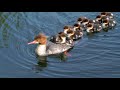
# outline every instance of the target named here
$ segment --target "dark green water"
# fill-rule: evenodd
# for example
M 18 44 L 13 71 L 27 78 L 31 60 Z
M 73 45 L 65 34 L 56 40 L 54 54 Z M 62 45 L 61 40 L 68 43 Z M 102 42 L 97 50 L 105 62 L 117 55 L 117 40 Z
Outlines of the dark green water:
M 93 77 L 120 77 L 120 23 L 119 25 L 120 19 L 120 13 L 118 12 L 114 12 L 115 17 L 117 21 L 117 25 L 114 29 L 110 30 L 107 32 L 103 32 L 97 33 L 91 36 L 84 35 L 83 39 L 81 39 L 77 45 L 69 52 L 72 56 L 70 57 L 64 58 L 60 56 L 55 56 L 49 57 L 44 61 L 39 61 L 44 58 L 36 58 L 34 51 L 36 47 L 36 45 L 26 45 L 29 41 L 33 40 L 34 36 L 36 35 L 40 32 L 42 32 L 49 36 L 52 35 L 56 34 L 57 32 L 62 31 L 63 26 L 66 25 L 70 25 L 74 24 L 78 17 L 83 16 L 93 19 L 96 18 L 94 17 L 100 13 L 98 12 L 45 12 L 0 12 L 0 77 L 8 77 L 17 78 L 15 77 L 24 78 L 22 77 L 29 78 L 35 78 L 50 77 L 55 78 L 60 77 L 67 78 L 74 77 L 72 78 Z

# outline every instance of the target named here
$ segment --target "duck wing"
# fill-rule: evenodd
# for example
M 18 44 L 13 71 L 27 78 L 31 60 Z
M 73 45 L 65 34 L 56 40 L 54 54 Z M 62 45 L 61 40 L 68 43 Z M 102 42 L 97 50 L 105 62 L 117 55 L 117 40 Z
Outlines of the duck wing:
M 49 54 L 56 54 L 61 53 L 68 50 L 72 48 L 71 45 L 61 44 L 57 44 L 50 42 L 47 44 L 47 48 L 46 52 Z

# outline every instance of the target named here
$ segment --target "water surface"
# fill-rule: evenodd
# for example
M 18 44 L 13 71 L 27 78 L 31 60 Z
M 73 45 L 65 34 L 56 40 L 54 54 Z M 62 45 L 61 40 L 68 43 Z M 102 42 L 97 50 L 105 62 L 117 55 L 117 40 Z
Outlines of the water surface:
M 34 36 L 38 34 L 40 32 L 44 33 L 49 36 L 53 35 L 63 30 L 64 25 L 73 25 L 76 21 L 78 17 L 83 16 L 93 19 L 96 18 L 94 17 L 100 13 L 98 12 L 0 12 L 0 77 L 18 78 L 40 78 L 44 77 L 44 78 L 48 77 L 53 78 L 68 78 L 97 77 L 120 77 L 120 26 L 119 21 L 120 23 L 120 13 L 118 12 L 113 12 L 117 21 L 117 25 L 114 29 L 110 30 L 107 32 L 103 32 L 97 33 L 91 36 L 87 36 L 86 33 L 84 36 L 74 48 L 69 52 L 72 56 L 70 57 L 66 57 L 62 55 L 52 56 L 46 58 L 44 57 L 36 57 L 34 50 L 35 50 L 36 46 L 37 45 L 26 45 L 29 41 L 33 40 Z

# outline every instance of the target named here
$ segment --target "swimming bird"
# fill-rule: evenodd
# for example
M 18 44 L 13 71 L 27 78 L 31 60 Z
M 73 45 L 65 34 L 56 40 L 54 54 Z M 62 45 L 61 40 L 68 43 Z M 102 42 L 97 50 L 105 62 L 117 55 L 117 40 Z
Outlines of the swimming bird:
M 89 23 L 86 28 L 86 30 L 87 34 L 92 33 L 94 33 L 94 25 L 90 23 Z
M 114 17 L 113 13 L 109 12 L 101 12 L 101 16 L 106 16 L 111 19 L 115 18 Z
M 104 19 L 102 23 L 102 28 L 104 29 L 108 29 L 109 27 L 109 23 L 108 19 Z
M 86 18 L 87 19 L 88 18 L 83 16 L 79 18 L 78 17 L 77 22 L 80 26 Z
M 80 26 L 77 22 L 76 24 L 74 24 L 73 28 L 76 41 L 77 40 L 81 38 L 82 38 L 83 34 L 83 30 L 84 30 L 81 26 L 81 24 Z
M 37 54 L 37 55 L 42 56 L 46 56 L 54 54 L 58 54 L 64 52 L 65 52 L 73 47 L 70 46 L 72 45 L 60 44 L 56 44 L 51 42 L 47 40 L 47 37 L 43 34 L 41 33 L 35 37 L 33 41 L 28 43 L 28 45 L 33 44 L 38 44 L 38 45 L 35 51 Z
M 114 19 L 104 19 L 102 25 L 103 29 L 109 29 L 115 27 L 117 23 Z

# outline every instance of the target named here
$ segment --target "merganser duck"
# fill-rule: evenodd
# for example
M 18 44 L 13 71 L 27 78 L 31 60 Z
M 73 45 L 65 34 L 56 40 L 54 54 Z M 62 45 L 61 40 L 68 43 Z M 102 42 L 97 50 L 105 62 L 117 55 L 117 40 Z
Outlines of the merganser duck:
M 109 20 L 112 19 L 112 22 L 114 17 L 113 13 L 109 12 L 102 12 L 101 14 L 96 17 L 96 21 L 97 21 L 102 24 L 105 19 Z M 114 19 L 114 21 L 115 21 L 115 20 Z
M 82 27 L 81 28 L 79 24 L 74 24 L 73 28 L 72 26 L 64 26 L 63 30 L 64 28 L 64 31 L 65 35 L 66 34 L 69 39 L 70 37 L 71 42 L 72 40 L 71 39 L 75 40 L 79 39 L 83 36 Z
M 86 26 L 89 20 L 88 21 L 87 17 L 80 17 L 79 19 L 78 17 L 77 24 L 78 22 L 79 26 L 80 24 L 84 31 L 85 29 L 86 31 Z
M 101 12 L 100 15 L 103 16 L 107 16 L 107 12 Z
M 109 12 L 108 11 L 107 16 L 111 19 L 115 18 L 114 17 L 113 13 Z
M 102 25 L 103 30 L 104 29 L 108 29 L 109 27 L 109 23 L 108 19 L 104 19 Z
M 94 23 L 96 24 L 90 23 L 87 25 L 87 30 L 86 28 L 87 33 L 93 33 L 100 32 L 102 30 L 102 26 L 99 24 L 98 24 Z
M 53 35 L 49 38 L 49 42 L 50 41 L 54 43 L 59 43 L 60 38 L 59 35 L 60 34 L 56 35 Z
M 89 20 L 88 19 L 84 19 L 82 23 L 84 30 L 86 30 L 86 27 L 89 22 Z
M 106 15 L 105 14 L 101 15 L 96 16 L 96 20 L 95 18 L 96 22 L 99 22 L 99 24 L 102 24 L 105 19 L 109 20 L 110 19 L 107 15 L 106 17 L 107 13 Z
M 54 35 L 50 37 L 49 41 L 50 41 L 57 44 L 64 44 L 62 43 L 66 44 L 64 43 L 68 44 L 72 44 L 70 42 L 70 39 L 68 39 L 67 34 L 64 33 L 64 32 L 60 32 L 56 35 Z
M 90 23 L 89 23 L 86 28 L 86 30 L 87 34 L 94 33 L 94 25 Z
M 46 56 L 54 54 L 58 54 L 64 52 L 65 52 L 70 49 L 71 49 L 71 45 L 61 44 L 56 44 L 49 41 L 47 41 L 47 37 L 43 34 L 40 33 L 39 35 L 34 38 L 34 41 L 28 43 L 28 45 L 31 44 L 38 44 L 38 45 L 35 51 L 39 56 Z
M 82 32 L 84 30 L 82 26 L 77 23 L 73 25 L 73 29 L 74 31 L 78 30 Z
M 85 17 L 81 17 L 79 18 L 78 18 L 77 22 L 80 26 L 81 25 L 84 19 L 88 19 Z
M 75 36 L 75 32 L 73 30 L 69 29 L 67 32 L 67 36 L 71 44 L 72 43 L 74 43 L 72 42 L 76 39 Z
M 92 24 L 94 28 L 94 32 L 100 32 L 102 29 L 102 27 L 100 23 L 94 20 L 91 20 L 90 18 L 89 23 L 90 24 Z M 89 25 L 88 24 L 88 26 L 89 26 Z
M 112 28 L 116 26 L 117 22 L 113 19 L 109 19 L 109 28 Z
M 110 18 L 106 16 L 102 16 L 101 21 L 102 19 L 102 21 L 106 19 L 109 20 Z
M 91 19 L 90 19 L 88 23 L 95 24 L 97 22 L 95 20 Z
M 104 19 L 102 25 L 104 29 L 110 28 L 108 29 L 110 29 L 116 26 L 116 21 L 113 19 Z
M 102 22 L 102 16 L 101 15 L 97 15 L 95 19 L 95 21 L 99 23 L 100 25 Z
M 114 17 L 113 13 L 109 12 L 103 12 L 102 11 L 101 16 L 106 16 L 110 18 L 111 19 L 115 18 Z
M 72 43 L 73 41 L 75 32 L 74 34 L 74 28 L 70 26 L 64 26 L 63 31 L 67 36 L 67 40 L 68 38 Z
M 62 32 L 60 32 L 56 35 L 51 36 L 49 40 L 52 42 L 57 44 L 65 42 L 64 43 L 66 42 L 66 35 Z M 63 40 L 63 38 L 64 38 L 64 39 Z
M 67 32 L 70 28 L 70 26 L 64 26 L 63 31 L 66 35 L 67 33 Z
M 114 28 L 112 27 L 116 26 L 116 20 L 114 18 L 113 14 L 109 12 L 105 15 L 107 16 L 103 16 L 102 19 L 103 20 L 107 20 L 109 24 L 109 26 L 108 24 L 109 28 Z M 104 25 L 103 24 L 103 26 L 104 26 Z
M 99 32 L 103 29 L 101 25 L 102 24 L 94 24 L 94 32 Z
M 67 37 L 69 36 L 64 33 L 65 32 L 60 32 L 59 34 L 59 38 L 60 38 L 57 44 L 62 44 L 73 45 L 73 40 L 71 40 L 71 38 Z
M 82 23 L 83 25 L 87 25 L 89 22 L 89 20 L 87 18 L 83 20 Z
M 74 27 L 75 36 L 76 40 L 82 38 L 83 34 L 83 28 L 80 26 L 82 25 L 80 25 L 76 23 L 75 25 L 74 23 L 73 29 Z

